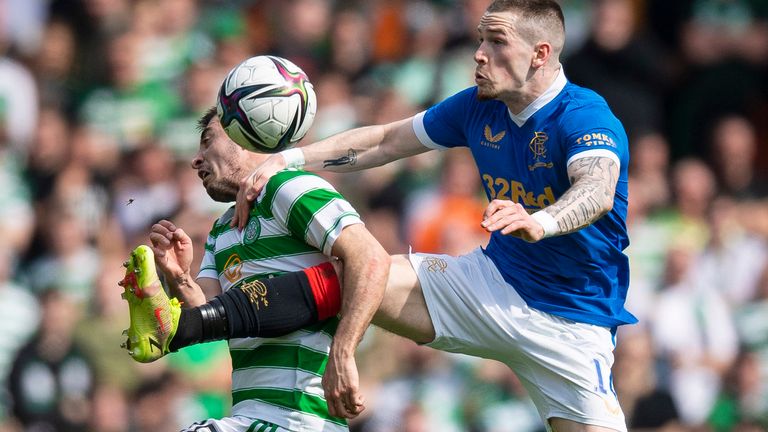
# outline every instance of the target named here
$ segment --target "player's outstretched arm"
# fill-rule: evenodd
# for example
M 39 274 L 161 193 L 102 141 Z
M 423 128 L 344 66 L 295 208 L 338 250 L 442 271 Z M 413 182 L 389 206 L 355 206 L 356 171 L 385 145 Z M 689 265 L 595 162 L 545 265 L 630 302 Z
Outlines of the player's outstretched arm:
M 402 158 L 422 153 L 430 149 L 420 143 L 412 127 L 413 117 L 387 124 L 364 127 L 350 130 L 300 148 L 291 149 L 272 155 L 249 175 L 241 181 L 236 203 L 236 210 L 231 225 L 243 229 L 247 221 L 251 205 L 271 177 L 277 172 L 288 167 L 304 168 L 309 171 L 320 171 L 349 172 L 382 165 Z
M 569 165 L 568 170 L 571 186 L 554 204 L 532 215 L 528 214 L 523 205 L 507 200 L 493 200 L 486 209 L 481 225 L 490 232 L 499 231 L 503 234 L 516 236 L 530 242 L 536 242 L 546 237 L 571 233 L 589 225 L 612 209 L 614 196 L 619 174 L 619 165 L 610 157 L 585 157 L 576 160 Z

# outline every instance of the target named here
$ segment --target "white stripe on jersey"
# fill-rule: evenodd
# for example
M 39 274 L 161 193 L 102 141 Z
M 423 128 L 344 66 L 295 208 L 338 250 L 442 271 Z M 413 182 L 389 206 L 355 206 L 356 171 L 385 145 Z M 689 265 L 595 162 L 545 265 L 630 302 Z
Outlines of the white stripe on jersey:
M 254 367 L 254 368 L 235 370 L 232 375 L 232 387 L 233 391 L 257 388 L 286 388 L 285 382 L 294 382 L 294 389 L 298 390 L 324 398 L 324 392 L 321 385 L 322 377 L 318 375 L 304 371 L 291 368 L 261 367 Z

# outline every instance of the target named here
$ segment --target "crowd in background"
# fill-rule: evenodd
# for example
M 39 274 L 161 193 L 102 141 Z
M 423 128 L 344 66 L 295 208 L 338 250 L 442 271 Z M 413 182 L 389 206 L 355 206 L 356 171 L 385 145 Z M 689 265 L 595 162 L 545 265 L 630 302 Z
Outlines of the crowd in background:
M 0 431 L 172 431 L 200 419 L 228 414 L 231 364 L 225 342 L 191 347 L 150 365 L 137 365 L 120 346 L 129 317 L 118 286 L 129 249 L 147 241 L 150 224 L 168 217 L 194 238 L 198 263 L 204 239 L 215 218 L 228 206 L 210 200 L 189 164 L 200 139 L 194 121 L 213 103 L 225 72 L 248 56 L 270 53 L 288 58 L 306 70 L 318 93 L 319 109 L 306 143 L 352 127 L 402 119 L 473 83 L 476 26 L 489 0 L 0 0 L 0 384 Z M 747 432 L 768 430 L 768 60 L 768 2 L 761 0 L 563 0 L 567 37 L 563 61 L 567 78 L 602 94 L 629 132 L 631 153 L 629 215 L 631 282 L 628 306 L 641 323 L 619 329 L 613 382 L 632 430 Z M 372 328 L 361 343 L 358 363 L 368 410 L 349 426 L 356 432 L 426 431 L 520 432 L 544 430 L 515 375 L 499 363 L 434 351 Z M 325 176 L 354 204 L 369 228 L 390 253 L 421 252 L 464 253 L 487 242 L 487 235 L 479 226 L 486 200 L 470 154 L 456 150 L 428 153 L 366 172 Z

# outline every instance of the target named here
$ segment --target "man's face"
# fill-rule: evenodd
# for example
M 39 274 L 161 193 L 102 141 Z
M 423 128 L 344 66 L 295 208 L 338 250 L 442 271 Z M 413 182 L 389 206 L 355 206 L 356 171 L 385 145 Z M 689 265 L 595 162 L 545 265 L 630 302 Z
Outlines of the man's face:
M 246 158 L 245 150 L 229 139 L 215 115 L 202 132 L 198 151 L 192 161 L 192 166 L 200 177 L 207 192 L 215 201 L 224 202 L 230 202 L 235 201 L 239 185 L 239 181 L 249 173 L 243 162 Z
M 479 39 L 480 44 L 477 49 L 474 56 L 476 63 L 475 81 L 478 87 L 478 98 L 482 100 L 498 99 L 513 96 L 520 90 L 527 80 L 535 53 L 534 46 L 522 38 L 515 29 L 516 15 L 511 12 L 485 13 L 481 19 L 478 27 Z

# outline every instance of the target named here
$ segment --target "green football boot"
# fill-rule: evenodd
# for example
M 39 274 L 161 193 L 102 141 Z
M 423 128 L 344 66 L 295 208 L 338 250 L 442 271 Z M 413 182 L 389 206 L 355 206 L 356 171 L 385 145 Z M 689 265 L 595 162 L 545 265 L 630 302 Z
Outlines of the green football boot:
M 121 296 L 129 303 L 130 327 L 122 333 L 127 336 L 127 341 L 122 345 L 136 361 L 144 363 L 152 362 L 169 353 L 168 347 L 171 340 L 176 333 L 181 312 L 180 302 L 175 298 L 169 299 L 162 286 L 156 294 L 148 296 L 145 291 L 148 287 L 161 284 L 156 271 L 152 249 L 147 246 L 141 245 L 132 251 L 129 260 L 124 264 L 126 271 L 124 279 L 118 284 L 125 289 Z

